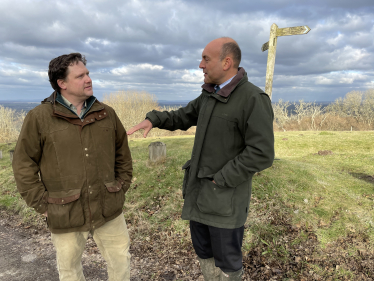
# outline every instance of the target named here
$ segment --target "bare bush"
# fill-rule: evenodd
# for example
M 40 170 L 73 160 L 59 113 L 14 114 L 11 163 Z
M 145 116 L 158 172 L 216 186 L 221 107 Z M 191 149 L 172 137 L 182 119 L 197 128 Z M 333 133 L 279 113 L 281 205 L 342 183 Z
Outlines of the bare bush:
M 0 143 L 7 142 L 16 141 L 18 137 L 23 121 L 25 117 L 25 112 L 21 111 L 22 112 L 18 113 L 16 111 L 6 107 L 0 105 Z
M 126 129 L 129 129 L 144 120 L 146 113 L 153 110 L 166 111 L 177 110 L 179 107 L 159 107 L 159 106 L 154 96 L 146 92 L 130 91 L 120 91 L 104 95 L 103 102 L 107 104 L 113 108 Z M 148 135 L 150 137 L 170 136 L 183 135 L 189 134 L 190 135 L 195 133 L 195 126 L 187 131 L 176 130 L 172 132 L 165 130 L 161 130 L 157 128 L 152 129 Z M 137 132 L 130 137 L 138 138 L 136 137 L 142 137 L 142 133 Z
M 279 99 L 279 101 L 277 103 L 273 104 L 274 117 L 275 125 L 276 125 L 278 129 L 283 129 L 281 130 L 286 131 L 285 127 L 287 123 L 289 123 L 291 119 L 291 115 L 289 114 L 288 109 L 291 104 L 287 101 L 285 102 L 284 103 L 282 99 Z
M 350 92 L 343 98 L 339 98 L 325 108 L 320 104 L 313 102 L 305 102 L 301 100 L 292 104 L 294 107 L 293 111 L 289 110 L 290 104 L 281 100 L 277 103 L 273 104 L 273 108 L 275 116 L 274 125 L 275 130 L 280 130 L 284 131 L 289 130 L 372 130 L 374 125 L 374 89 L 370 89 L 365 92 L 354 91 Z
M 374 89 L 371 89 L 366 91 L 363 97 L 363 100 L 361 108 L 361 117 L 364 123 L 365 123 L 370 126 L 372 126 L 374 123 Z

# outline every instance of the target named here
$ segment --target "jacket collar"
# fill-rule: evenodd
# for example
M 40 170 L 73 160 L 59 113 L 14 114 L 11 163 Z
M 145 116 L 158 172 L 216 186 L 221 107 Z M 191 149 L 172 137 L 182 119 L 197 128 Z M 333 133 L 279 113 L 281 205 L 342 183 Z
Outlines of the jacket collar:
M 59 115 L 70 118 L 79 119 L 79 117 L 69 109 L 58 102 L 56 104 L 57 92 L 58 91 L 54 91 L 48 98 L 44 99 L 41 103 L 51 103 L 53 110 L 54 115 Z M 85 116 L 90 112 L 94 112 L 103 110 L 104 106 L 95 98 L 94 98 L 90 100 L 88 98 L 87 103 L 89 106 L 85 114 Z
M 217 94 L 225 98 L 227 98 L 236 87 L 239 83 L 242 78 L 244 77 L 245 73 L 245 72 L 244 68 L 240 67 L 237 74 L 232 80 L 232 81 L 217 92 Z M 211 93 L 214 92 L 214 88 L 215 84 L 211 84 L 207 83 L 202 85 L 202 88 Z

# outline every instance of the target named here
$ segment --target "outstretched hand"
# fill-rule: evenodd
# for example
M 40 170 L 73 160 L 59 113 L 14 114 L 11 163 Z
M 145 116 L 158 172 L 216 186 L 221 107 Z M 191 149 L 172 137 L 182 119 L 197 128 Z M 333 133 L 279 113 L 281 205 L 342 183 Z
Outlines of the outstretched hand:
M 153 127 L 151 122 L 147 119 L 145 119 L 145 120 L 133 127 L 127 131 L 127 135 L 130 135 L 137 131 L 141 129 L 144 129 L 143 137 L 146 138 L 149 132 Z

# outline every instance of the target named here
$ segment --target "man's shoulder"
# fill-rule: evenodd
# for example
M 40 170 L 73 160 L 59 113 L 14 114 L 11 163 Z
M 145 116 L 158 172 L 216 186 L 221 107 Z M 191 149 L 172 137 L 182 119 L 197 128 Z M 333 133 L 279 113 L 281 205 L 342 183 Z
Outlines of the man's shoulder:
M 49 103 L 42 103 L 29 111 L 28 114 L 38 116 L 47 114 L 51 114 L 53 110 L 51 104 Z
M 112 114 L 115 114 L 115 110 L 110 106 L 106 104 L 103 102 L 96 101 L 98 102 L 104 107 L 105 111 L 107 111 L 111 117 Z
M 244 88 L 242 89 L 249 93 L 259 94 L 263 94 L 265 93 L 264 90 L 263 90 L 259 87 L 255 85 L 248 80 L 246 80 L 241 86 Z
M 235 91 L 240 92 L 240 95 L 243 97 L 249 98 L 262 96 L 263 95 L 267 95 L 264 90 L 257 86 L 247 80 L 239 84 Z

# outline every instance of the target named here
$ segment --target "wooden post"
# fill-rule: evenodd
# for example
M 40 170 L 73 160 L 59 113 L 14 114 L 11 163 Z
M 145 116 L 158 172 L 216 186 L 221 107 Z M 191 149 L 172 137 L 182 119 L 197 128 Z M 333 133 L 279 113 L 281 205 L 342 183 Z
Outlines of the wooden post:
M 277 37 L 277 31 L 278 27 L 274 22 L 271 27 L 270 33 L 270 37 L 268 43 L 268 58 L 267 63 L 266 80 L 265 91 L 269 96 L 271 100 L 272 92 L 273 76 L 274 72 L 275 60 L 276 53 Z
M 2 151 L 0 149 L 0 159 L 2 159 Z
M 166 144 L 165 144 L 161 142 L 153 142 L 148 146 L 149 150 L 149 160 L 152 162 L 156 162 L 164 160 L 166 157 Z
M 11 150 L 9 151 L 10 155 L 10 161 L 12 164 L 13 158 L 14 150 Z
M 272 88 L 274 72 L 275 61 L 277 41 L 277 37 L 281 36 L 300 35 L 307 34 L 311 29 L 307 26 L 288 27 L 284 28 L 280 28 L 274 23 L 273 23 L 270 30 L 270 36 L 269 41 L 263 44 L 261 48 L 262 52 L 269 50 L 268 55 L 266 77 L 265 91 L 269 96 L 271 100 L 272 96 Z

